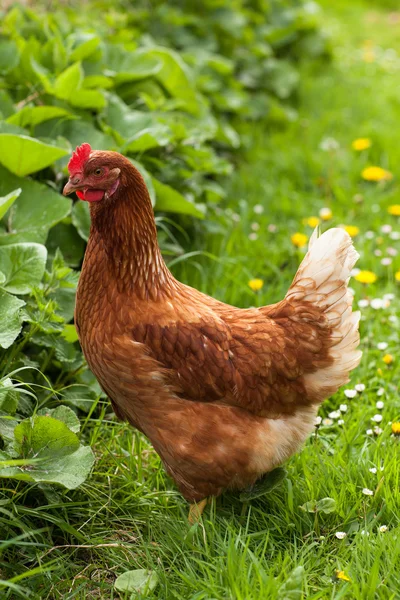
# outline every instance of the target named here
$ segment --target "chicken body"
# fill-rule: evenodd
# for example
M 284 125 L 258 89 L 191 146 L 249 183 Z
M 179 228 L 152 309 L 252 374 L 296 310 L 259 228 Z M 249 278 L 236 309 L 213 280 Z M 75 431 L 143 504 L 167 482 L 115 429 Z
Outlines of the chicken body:
M 314 240 L 284 300 L 278 304 L 261 308 L 239 309 L 220 302 L 177 281 L 168 270 L 159 251 L 153 214 L 147 190 L 140 175 L 127 159 L 115 153 L 92 152 L 86 170 L 104 162 L 121 171 L 118 193 L 91 205 L 91 231 L 77 294 L 75 319 L 82 348 L 90 367 L 110 399 L 118 417 L 128 421 L 148 437 L 185 498 L 193 503 L 211 495 L 217 496 L 226 488 L 245 488 L 296 452 L 312 430 L 318 404 L 348 381 L 348 372 L 360 363 L 358 313 L 352 313 L 347 283 L 357 256 L 347 232 L 335 228 Z

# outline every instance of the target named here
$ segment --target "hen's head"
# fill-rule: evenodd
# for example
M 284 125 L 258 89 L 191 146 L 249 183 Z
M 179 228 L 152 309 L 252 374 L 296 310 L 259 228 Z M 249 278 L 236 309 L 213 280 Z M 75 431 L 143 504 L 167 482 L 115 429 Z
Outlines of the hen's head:
M 68 195 L 75 192 L 80 199 L 90 202 L 98 202 L 109 199 L 115 194 L 122 184 L 126 184 L 127 175 L 136 173 L 136 170 L 128 159 L 116 152 L 93 151 L 88 143 L 84 143 L 75 150 L 68 164 L 68 169 L 70 176 L 68 181 L 63 190 L 63 195 Z

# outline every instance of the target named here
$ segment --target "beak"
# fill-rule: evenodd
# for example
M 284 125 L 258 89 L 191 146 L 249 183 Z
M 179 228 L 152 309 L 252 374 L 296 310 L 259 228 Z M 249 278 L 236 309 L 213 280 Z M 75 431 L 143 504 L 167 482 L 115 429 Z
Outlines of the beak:
M 81 178 L 74 176 L 75 177 L 70 177 L 62 192 L 64 196 L 70 195 L 72 193 L 82 188 L 82 185 Z

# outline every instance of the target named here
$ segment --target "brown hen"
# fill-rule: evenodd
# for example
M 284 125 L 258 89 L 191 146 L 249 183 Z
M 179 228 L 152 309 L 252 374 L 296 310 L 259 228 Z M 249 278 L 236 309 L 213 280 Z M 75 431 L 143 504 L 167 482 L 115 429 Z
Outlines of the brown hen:
M 64 195 L 76 191 L 79 197 L 90 202 L 91 230 L 77 293 L 75 319 L 81 345 L 88 364 L 109 397 L 118 417 L 129 422 L 149 438 L 184 497 L 191 502 L 198 502 L 209 496 L 217 496 L 226 488 L 246 488 L 294 454 L 312 431 L 318 404 L 349 380 L 349 374 L 360 362 L 358 324 L 360 315 L 352 311 L 352 296 L 347 288 L 350 273 L 358 257 L 348 233 L 341 229 L 331 229 L 318 238 L 314 235 L 307 253 L 284 300 L 274 305 L 259 308 L 239 309 L 216 300 L 176 280 L 167 268 L 160 252 L 151 202 L 142 176 L 127 158 L 115 152 L 91 151 L 89 144 L 83 144 L 74 154 L 69 164 L 70 178 L 64 189 Z

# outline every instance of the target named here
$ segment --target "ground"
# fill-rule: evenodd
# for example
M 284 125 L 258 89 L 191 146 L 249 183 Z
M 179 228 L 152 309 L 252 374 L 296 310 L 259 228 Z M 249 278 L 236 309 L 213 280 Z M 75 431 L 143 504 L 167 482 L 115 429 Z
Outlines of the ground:
M 391 13 L 350 2 L 339 4 L 325 1 L 323 26 L 331 36 L 334 57 L 331 65 L 303 66 L 299 118 L 288 127 L 265 132 L 256 124 L 247 130 L 248 156 L 232 178 L 225 207 L 211 215 L 207 236 L 198 234 L 191 254 L 171 267 L 181 280 L 238 307 L 266 304 L 281 300 L 305 251 L 294 248 L 290 237 L 297 232 L 311 235 L 312 227 L 302 221 L 329 207 L 333 218 L 322 222 L 322 228 L 340 225 L 353 226 L 354 243 L 360 255 L 359 269 L 377 274 L 376 283 L 364 284 L 353 278 L 351 284 L 362 313 L 361 331 L 363 358 L 350 383 L 321 407 L 322 424 L 297 456 L 287 462 L 288 478 L 270 494 L 244 505 L 236 495 L 227 494 L 209 504 L 200 523 L 190 528 L 187 522 L 187 505 L 166 476 L 155 453 L 141 435 L 115 420 L 87 418 L 82 431 L 88 435 L 98 460 L 93 474 L 81 489 L 56 498 L 48 507 L 23 509 L 24 528 L 36 529 L 36 548 L 43 544 L 40 570 L 29 575 L 29 586 L 41 598 L 112 598 L 114 577 L 130 569 L 144 568 L 157 571 L 160 585 L 146 597 L 188 600 L 222 599 L 396 599 L 400 591 L 399 438 L 392 434 L 392 423 L 400 421 L 399 378 L 399 285 L 394 274 L 400 270 L 399 243 L 400 219 L 388 213 L 388 207 L 400 204 L 398 126 L 400 115 L 399 73 L 400 57 L 395 49 L 400 39 L 400 13 Z M 360 174 L 366 166 L 378 166 L 393 174 L 393 180 L 366 182 Z M 48 547 L 45 533 L 36 524 L 44 521 L 51 525 L 61 547 Z M 352 148 L 353 140 L 368 137 L 372 147 L 358 152 Z M 247 282 L 258 277 L 264 282 L 260 291 L 253 292 Z M 334 500 L 315 504 L 326 497 Z

